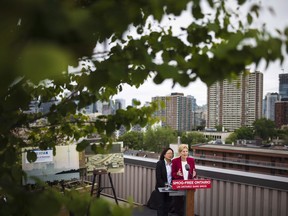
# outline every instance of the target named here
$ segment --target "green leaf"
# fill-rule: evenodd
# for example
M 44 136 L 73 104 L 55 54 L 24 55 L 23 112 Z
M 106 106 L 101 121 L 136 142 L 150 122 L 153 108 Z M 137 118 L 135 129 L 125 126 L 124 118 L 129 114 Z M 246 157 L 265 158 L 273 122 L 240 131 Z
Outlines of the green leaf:
M 76 150 L 79 152 L 83 152 L 81 151 L 85 150 L 86 147 L 89 146 L 90 143 L 88 142 L 90 141 L 84 140 L 82 141 L 81 142 L 77 144 Z
M 247 21 L 249 24 L 250 26 L 253 21 L 253 18 L 250 13 L 247 15 Z
M 109 202 L 102 199 L 97 199 L 95 200 L 91 203 L 90 210 L 90 215 L 105 216 L 110 216 L 111 214 L 111 203 L 107 203 Z
M 61 74 L 68 69 L 68 65 L 72 62 L 71 54 L 67 51 L 60 48 L 54 44 L 40 43 L 32 43 L 24 49 L 21 55 L 19 62 L 15 61 L 18 67 L 19 75 L 23 77 L 23 75 L 32 81 L 36 83 L 46 78 L 57 79 L 61 78 Z
M 140 106 L 141 105 L 141 101 L 137 100 L 133 100 L 132 102 L 134 106 Z
M 115 205 L 112 210 L 112 214 L 113 216 L 132 215 L 132 211 L 133 207 L 132 204 L 130 207 L 122 206 Z
M 286 27 L 284 31 L 284 33 L 286 36 L 287 38 L 288 36 L 288 27 Z
M 207 0 L 210 7 L 213 8 L 214 6 L 214 4 L 213 0 Z
M 31 163 L 35 162 L 37 159 L 37 154 L 32 150 L 28 150 L 27 153 L 27 160 Z
M 255 13 L 256 17 L 259 17 L 259 9 L 260 9 L 259 5 L 255 4 L 253 6 L 252 4 L 250 11 Z
M 245 0 L 238 0 L 238 4 L 241 5 L 242 5 L 247 1 Z
M 201 7 L 198 5 L 193 5 L 192 10 L 193 17 L 196 19 L 200 19 L 204 17 L 204 15 L 201 10 Z
M 80 190 L 79 191 L 75 189 L 81 189 L 79 186 L 77 188 L 73 188 L 72 190 L 68 192 L 67 190 L 66 195 L 66 206 L 71 213 L 76 216 L 81 216 L 86 215 L 89 209 L 89 205 L 91 200 L 91 196 L 90 196 L 89 192 L 83 192 Z
M 11 170 L 12 175 L 15 180 L 21 182 L 22 178 L 22 171 L 21 167 L 17 166 L 13 166 Z
M 143 27 L 141 26 L 137 28 L 137 32 L 138 34 L 142 34 L 143 32 Z
M 207 28 L 211 31 L 213 31 L 217 33 L 219 31 L 220 27 L 220 26 L 215 23 L 209 23 L 207 26 Z
M 155 84 L 161 84 L 164 80 L 161 76 L 160 74 L 157 74 L 154 78 L 153 80 Z
M 29 212 L 27 215 L 35 216 L 40 215 L 46 216 L 57 215 L 61 207 L 60 199 L 60 193 L 54 191 L 48 190 L 50 189 L 45 189 L 42 193 L 33 192 L 35 193 L 32 195 L 33 200 L 29 200 L 34 204 L 33 208 L 29 208 Z

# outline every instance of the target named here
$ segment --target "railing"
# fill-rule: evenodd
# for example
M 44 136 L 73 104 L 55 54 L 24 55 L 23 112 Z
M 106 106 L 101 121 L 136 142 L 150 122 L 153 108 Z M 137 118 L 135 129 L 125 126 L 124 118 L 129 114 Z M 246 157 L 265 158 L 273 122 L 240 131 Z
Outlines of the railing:
M 288 178 L 283 177 L 266 175 L 211 167 L 197 166 L 196 164 L 197 174 L 200 178 L 207 178 L 212 180 L 212 189 L 202 189 L 196 190 L 195 197 L 195 214 L 202 216 L 272 216 L 288 216 Z M 157 160 L 132 156 L 124 156 L 125 166 L 125 173 L 119 174 L 111 174 L 117 197 L 127 201 L 131 196 L 136 204 L 145 205 L 155 187 L 155 168 Z M 103 184 L 109 186 L 108 178 L 104 178 Z M 112 196 L 112 190 L 102 191 Z
M 220 162 L 230 163 L 229 162 L 240 164 L 243 165 L 247 165 L 254 166 L 252 165 L 258 166 L 262 166 L 268 168 L 277 168 L 283 170 L 288 170 L 288 163 L 272 162 L 263 161 L 246 159 L 240 158 L 226 157 L 220 156 L 216 156 L 208 155 L 204 156 L 199 154 L 194 154 L 193 157 L 195 159 L 211 161 Z

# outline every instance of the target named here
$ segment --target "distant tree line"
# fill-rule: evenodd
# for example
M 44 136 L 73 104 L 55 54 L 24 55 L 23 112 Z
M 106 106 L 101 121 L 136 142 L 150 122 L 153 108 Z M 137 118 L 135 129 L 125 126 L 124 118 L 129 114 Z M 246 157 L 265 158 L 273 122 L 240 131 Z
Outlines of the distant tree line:
M 251 127 L 245 126 L 240 127 L 231 134 L 229 136 L 224 142 L 229 143 L 236 142 L 236 140 L 246 140 L 261 139 L 263 144 L 271 142 L 272 139 L 276 139 L 276 138 L 284 140 L 284 144 L 288 144 L 288 128 L 284 129 L 277 129 L 275 125 L 274 121 L 265 118 L 261 118 L 256 120 Z
M 201 143 L 206 143 L 210 140 L 204 136 L 205 135 L 198 131 L 182 132 L 178 132 L 174 130 L 169 127 L 159 127 L 153 130 L 150 126 L 146 132 L 130 131 L 119 137 L 117 141 L 123 141 L 125 147 L 130 149 L 151 151 L 156 152 L 161 152 L 165 148 L 170 146 L 168 145 L 172 143 L 176 143 L 179 135 L 181 142 L 189 145 L 189 146 Z M 271 120 L 262 118 L 255 121 L 251 127 L 243 126 L 237 129 L 232 133 L 228 137 L 225 141 L 227 144 L 236 142 L 236 140 L 248 140 L 261 139 L 263 144 L 271 142 L 272 139 L 278 138 L 283 140 L 284 144 L 288 144 L 288 129 L 277 129 L 274 122 Z M 218 132 L 222 126 L 219 126 Z
M 149 128 L 146 132 L 132 131 L 126 133 L 118 138 L 118 141 L 123 141 L 125 147 L 131 149 L 144 150 L 156 152 L 161 152 L 165 148 L 169 147 L 170 143 L 177 143 L 178 136 L 180 136 L 181 143 L 188 144 L 190 146 L 194 144 L 206 142 L 207 140 L 203 134 L 195 131 L 191 132 L 178 132 L 174 130 L 169 127 L 159 127 L 155 129 Z

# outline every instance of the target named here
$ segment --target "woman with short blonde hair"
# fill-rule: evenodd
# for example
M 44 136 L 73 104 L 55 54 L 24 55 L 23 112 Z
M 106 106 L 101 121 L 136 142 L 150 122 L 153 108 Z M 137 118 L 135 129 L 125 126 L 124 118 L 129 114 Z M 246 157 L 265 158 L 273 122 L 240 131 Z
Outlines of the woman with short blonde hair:
M 188 145 L 184 144 L 180 144 L 178 148 L 178 153 L 180 154 L 183 149 L 186 148 L 188 152 Z
M 188 145 L 184 144 L 180 144 L 178 148 L 179 155 L 180 156 L 172 160 L 172 179 L 183 180 L 193 179 L 196 175 L 195 164 L 195 162 L 193 158 L 188 156 Z M 180 196 L 175 196 L 174 199 L 174 207 L 176 212 L 179 216 L 183 216 L 184 214 L 184 198 Z

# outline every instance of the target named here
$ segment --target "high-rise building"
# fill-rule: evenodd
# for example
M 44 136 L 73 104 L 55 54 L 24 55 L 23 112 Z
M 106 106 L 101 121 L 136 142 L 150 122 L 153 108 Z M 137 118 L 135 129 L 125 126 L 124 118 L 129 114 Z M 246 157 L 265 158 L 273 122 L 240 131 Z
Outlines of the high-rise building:
M 187 97 L 182 93 L 171 93 L 171 95 L 167 96 L 157 96 L 152 98 L 152 101 L 158 101 L 160 105 L 161 101 L 165 107 L 161 108 L 157 111 L 155 112 L 155 116 L 160 118 L 162 122 L 162 126 L 169 126 L 173 129 L 179 131 L 188 131 L 192 130 L 193 126 L 193 120 L 192 103 L 192 99 L 191 97 Z
M 192 108 L 191 106 L 192 111 L 196 111 L 197 107 L 196 98 L 194 96 L 188 95 L 187 96 L 187 97 L 190 101 L 191 99 Z
M 102 102 L 102 114 L 104 115 L 108 115 L 115 114 L 116 112 L 115 106 L 115 102 L 112 100 L 108 100 L 110 101 L 106 101 Z
M 267 118 L 265 119 L 271 119 L 269 120 L 275 121 L 275 104 L 278 100 L 279 102 L 279 94 L 277 93 L 267 93 L 263 101 L 263 117 Z
M 282 128 L 280 127 L 288 125 L 288 100 L 286 101 L 279 101 L 275 103 L 275 124 L 277 128 Z
M 126 107 L 125 103 L 125 99 L 115 99 L 115 108 L 116 110 L 121 109 L 125 109 Z
M 29 110 L 25 111 L 25 113 L 40 113 L 40 112 L 44 114 L 48 113 L 49 112 L 52 105 L 56 105 L 59 101 L 56 100 L 58 99 L 51 99 L 50 101 L 46 102 L 40 102 L 40 100 L 32 100 L 29 105 Z
M 259 72 L 250 73 L 248 72 L 239 76 L 238 79 L 231 81 L 226 80 L 219 82 L 214 83 L 213 85 L 208 88 L 207 95 L 207 106 L 208 104 L 207 113 L 207 127 L 211 128 L 222 125 L 226 130 L 232 131 L 242 126 L 251 126 L 255 120 L 262 117 L 262 109 L 263 87 L 263 74 Z
M 283 100 L 283 99 L 286 100 L 288 99 L 288 73 L 282 73 L 284 74 L 279 74 L 279 91 L 280 99 Z
M 207 105 L 202 105 L 204 106 L 197 106 L 196 110 L 192 113 L 194 113 L 193 118 L 193 120 L 194 128 L 197 129 L 197 127 L 203 127 L 203 129 L 206 125 L 207 113 Z

